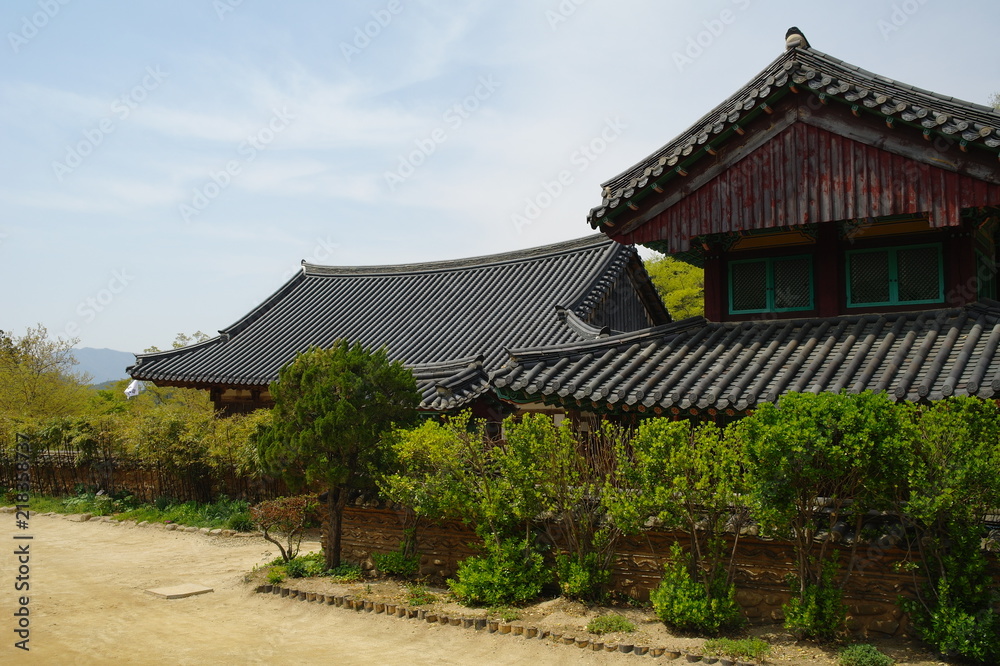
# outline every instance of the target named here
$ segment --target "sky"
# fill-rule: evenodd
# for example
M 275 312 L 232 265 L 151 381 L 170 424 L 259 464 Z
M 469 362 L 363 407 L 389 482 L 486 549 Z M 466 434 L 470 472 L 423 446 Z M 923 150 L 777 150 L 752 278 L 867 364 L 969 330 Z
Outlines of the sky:
M 294 1 L 234 0 L 4 0 L 0 6 L 0 285 L 0 329 L 19 335 L 37 324 L 81 346 L 139 352 L 153 345 L 166 349 L 178 333 L 216 333 L 239 319 L 293 276 L 302 262 L 344 266 L 426 262 L 524 249 L 588 235 L 587 212 L 602 201 L 600 185 L 679 135 L 783 53 L 786 28 L 798 25 L 815 49 L 896 80 L 985 105 L 1000 88 L 1000 3 L 995 0 L 465 0 Z

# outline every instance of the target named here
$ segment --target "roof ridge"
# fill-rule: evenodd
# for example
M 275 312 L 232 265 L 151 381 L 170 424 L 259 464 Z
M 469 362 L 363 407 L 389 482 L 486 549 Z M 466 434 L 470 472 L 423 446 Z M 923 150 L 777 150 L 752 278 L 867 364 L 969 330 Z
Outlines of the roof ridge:
M 460 269 L 482 267 L 536 260 L 573 252 L 590 247 L 596 248 L 614 243 L 603 234 L 597 233 L 580 238 L 529 248 L 490 255 L 484 255 L 448 260 L 390 265 L 346 266 L 329 266 L 302 262 L 302 271 L 306 276 L 323 277 L 362 275 L 368 276 L 428 273 L 451 269 Z

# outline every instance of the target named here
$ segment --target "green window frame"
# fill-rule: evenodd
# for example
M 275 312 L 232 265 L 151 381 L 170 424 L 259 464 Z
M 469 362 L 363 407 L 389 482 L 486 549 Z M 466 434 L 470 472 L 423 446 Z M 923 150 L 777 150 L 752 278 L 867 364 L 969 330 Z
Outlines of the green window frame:
M 777 312 L 807 311 L 815 309 L 815 289 L 813 267 L 813 256 L 808 254 L 782 257 L 772 257 L 755 259 L 733 260 L 728 263 L 728 297 L 730 314 L 747 314 Z M 789 285 L 805 288 L 791 292 L 785 290 Z
M 846 277 L 847 307 L 856 308 L 863 307 L 944 303 L 944 270 L 942 244 L 932 243 L 846 251 Z M 933 257 L 936 263 L 936 275 L 916 275 L 917 264 L 923 264 L 929 257 Z M 925 297 L 911 297 L 906 293 L 925 292 Z M 915 256 L 909 259 L 906 255 L 912 253 L 922 253 L 923 257 Z M 931 297 L 928 288 L 936 288 L 936 294 Z M 863 277 L 862 271 L 870 275 L 867 280 Z M 912 282 L 906 277 L 908 273 L 914 277 Z

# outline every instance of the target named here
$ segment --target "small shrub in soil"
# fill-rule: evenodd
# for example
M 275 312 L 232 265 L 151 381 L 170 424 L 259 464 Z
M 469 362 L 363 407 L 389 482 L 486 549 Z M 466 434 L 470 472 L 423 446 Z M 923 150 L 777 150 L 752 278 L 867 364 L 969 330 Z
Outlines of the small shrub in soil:
M 610 614 L 597 617 L 590 621 L 586 628 L 589 633 L 598 634 L 602 634 L 620 632 L 630 633 L 636 631 L 636 626 L 626 618 L 620 615 L 614 614 Z
M 868 644 L 856 644 L 848 647 L 841 651 L 838 662 L 839 666 L 893 666 L 894 660 L 880 651 L 875 646 Z

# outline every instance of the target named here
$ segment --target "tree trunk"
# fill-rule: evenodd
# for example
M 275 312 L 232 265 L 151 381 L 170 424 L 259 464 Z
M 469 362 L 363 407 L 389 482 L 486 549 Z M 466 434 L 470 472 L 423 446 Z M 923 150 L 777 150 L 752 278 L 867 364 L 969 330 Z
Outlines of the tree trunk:
M 339 567 L 341 562 L 342 519 L 347 497 L 347 489 L 342 486 L 336 486 L 327 493 L 328 528 L 325 558 L 325 566 L 327 570 Z

